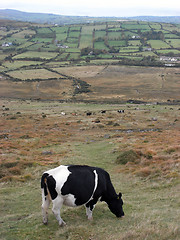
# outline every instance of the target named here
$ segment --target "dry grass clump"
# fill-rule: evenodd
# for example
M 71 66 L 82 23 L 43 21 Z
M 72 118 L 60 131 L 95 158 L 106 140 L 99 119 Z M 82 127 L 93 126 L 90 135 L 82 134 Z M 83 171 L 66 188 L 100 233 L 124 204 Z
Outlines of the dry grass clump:
M 20 175 L 21 174 L 21 170 L 18 166 L 14 166 L 16 167 L 9 168 L 9 173 L 15 175 Z
M 180 150 L 180 146 L 176 145 L 175 146 L 171 146 L 166 149 L 165 152 L 166 153 L 171 154 L 179 150 Z
M 132 150 L 126 150 L 128 151 L 121 152 L 119 156 L 117 157 L 116 162 L 118 164 L 123 164 L 123 165 L 128 163 L 129 162 L 133 163 L 137 163 L 140 156 L 136 151 Z
M 140 170 L 135 171 L 135 174 L 138 176 L 143 177 L 147 177 L 152 174 L 152 170 L 148 167 L 144 167 L 142 168 L 138 169 Z

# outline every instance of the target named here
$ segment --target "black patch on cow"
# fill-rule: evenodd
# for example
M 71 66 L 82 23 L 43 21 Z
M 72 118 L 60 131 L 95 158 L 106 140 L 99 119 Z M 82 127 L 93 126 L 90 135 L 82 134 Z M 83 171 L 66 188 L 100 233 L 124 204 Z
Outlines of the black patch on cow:
M 48 189 L 50 193 L 52 200 L 54 200 L 57 196 L 58 194 L 56 190 L 56 183 L 55 179 L 51 176 L 48 176 L 47 179 L 47 183 Z
M 41 188 L 45 189 L 44 190 L 44 195 L 47 196 L 48 195 L 47 188 L 46 184 L 47 178 L 49 175 L 48 173 L 44 173 L 41 179 Z
M 64 184 L 61 190 L 62 195 L 73 194 L 76 200 L 75 201 L 76 206 L 77 205 L 82 205 L 88 202 L 92 196 L 94 190 L 95 184 L 95 174 L 93 171 L 96 169 L 87 166 L 71 165 L 72 166 L 68 166 L 68 169 L 71 173 L 68 178 L 66 182 Z

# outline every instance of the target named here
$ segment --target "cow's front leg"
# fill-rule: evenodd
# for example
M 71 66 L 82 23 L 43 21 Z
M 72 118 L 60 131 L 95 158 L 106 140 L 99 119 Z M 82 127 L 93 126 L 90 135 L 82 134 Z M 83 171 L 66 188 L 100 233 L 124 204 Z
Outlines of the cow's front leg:
M 92 213 L 92 211 L 90 207 L 86 207 L 86 214 L 88 218 L 88 220 L 93 220 Z
M 60 215 L 60 210 L 63 204 L 63 200 L 61 198 L 57 197 L 56 199 L 51 202 L 53 202 L 53 206 L 52 211 L 56 218 L 59 223 L 60 226 L 65 226 L 66 224 L 63 220 Z
M 86 209 L 86 214 L 88 218 L 88 220 L 92 220 L 93 219 L 92 214 L 94 208 L 97 201 L 93 199 L 94 200 L 92 200 L 85 205 Z
M 86 214 L 88 218 L 88 220 L 92 220 L 93 219 L 92 214 L 94 208 L 96 203 L 97 203 L 98 199 L 96 199 L 96 198 L 91 200 L 85 205 L 86 209 Z

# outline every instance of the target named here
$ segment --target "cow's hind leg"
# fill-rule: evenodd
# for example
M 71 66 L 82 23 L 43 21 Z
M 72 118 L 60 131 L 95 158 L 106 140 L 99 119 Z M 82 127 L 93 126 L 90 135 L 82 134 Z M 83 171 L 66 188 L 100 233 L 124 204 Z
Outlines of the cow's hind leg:
M 63 200 L 59 197 L 55 197 L 57 198 L 52 201 L 53 202 L 53 206 L 52 211 L 58 221 L 60 226 L 63 226 L 67 224 L 63 221 L 63 220 L 60 215 L 60 210 L 63 204 Z
M 50 204 L 50 200 L 48 194 L 46 197 L 44 194 L 44 189 L 42 192 L 42 212 L 43 222 L 46 226 L 48 222 L 48 209 Z

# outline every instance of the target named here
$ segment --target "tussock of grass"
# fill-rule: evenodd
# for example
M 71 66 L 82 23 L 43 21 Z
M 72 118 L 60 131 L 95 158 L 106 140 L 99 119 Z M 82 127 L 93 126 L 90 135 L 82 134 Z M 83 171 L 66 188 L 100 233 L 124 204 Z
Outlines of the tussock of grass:
M 117 157 L 116 162 L 118 164 L 123 164 L 123 165 L 128 163 L 129 162 L 136 163 L 139 158 L 139 154 L 133 150 L 126 150 L 128 151 L 121 152 L 119 156 Z
M 9 172 L 12 174 L 17 175 L 21 175 L 21 169 L 20 168 L 16 166 L 17 167 L 9 168 Z
M 137 176 L 144 177 L 144 178 L 147 177 L 152 174 L 152 170 L 148 167 L 142 167 L 144 168 L 140 168 L 140 169 L 135 171 L 135 173 Z

